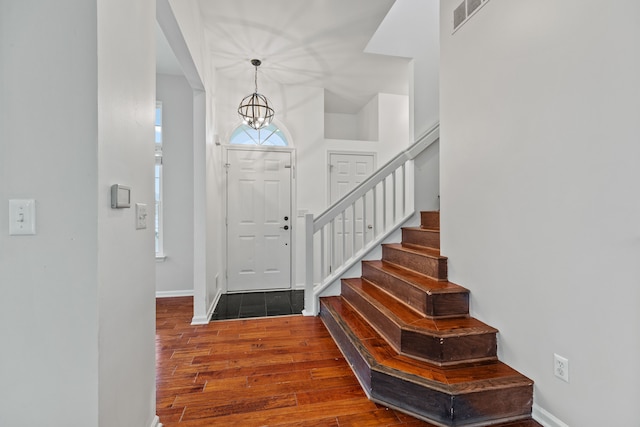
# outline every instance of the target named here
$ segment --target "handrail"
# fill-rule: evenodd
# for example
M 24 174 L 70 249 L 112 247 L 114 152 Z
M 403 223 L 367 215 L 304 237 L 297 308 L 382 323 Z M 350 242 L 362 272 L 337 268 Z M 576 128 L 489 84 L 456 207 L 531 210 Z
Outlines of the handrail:
M 306 214 L 305 219 L 306 261 L 305 288 L 305 315 L 314 315 L 318 314 L 318 297 L 323 291 L 367 254 L 372 249 L 381 243 L 415 213 L 412 194 L 407 201 L 407 194 L 413 186 L 414 175 L 407 172 L 407 164 L 428 147 L 439 139 L 439 124 L 437 124 L 419 137 L 416 142 L 387 162 L 368 178 L 337 201 L 314 219 L 313 214 Z M 319 269 L 319 280 L 316 285 L 313 277 Z M 355 220 L 358 213 L 362 214 L 360 224 Z M 359 233 L 362 240 L 361 245 L 355 236 Z M 387 197 L 387 191 L 390 187 L 391 196 Z M 367 210 L 372 210 L 372 215 L 367 216 Z M 386 220 L 391 215 L 391 224 Z M 401 195 L 397 195 L 399 185 Z M 397 207 L 401 211 L 398 217 Z M 371 238 L 366 237 L 372 231 Z M 345 219 L 350 213 L 350 220 Z M 399 173 L 401 179 L 396 178 Z M 370 220 L 372 224 L 366 225 Z M 348 240 L 346 234 L 351 236 Z
M 354 202 L 361 197 L 374 186 L 381 182 L 382 180 L 408 160 L 412 160 L 426 148 L 439 139 L 439 125 L 438 123 L 422 135 L 418 140 L 406 149 L 402 151 L 386 163 L 369 177 L 329 207 L 314 219 L 314 232 L 317 231 Z

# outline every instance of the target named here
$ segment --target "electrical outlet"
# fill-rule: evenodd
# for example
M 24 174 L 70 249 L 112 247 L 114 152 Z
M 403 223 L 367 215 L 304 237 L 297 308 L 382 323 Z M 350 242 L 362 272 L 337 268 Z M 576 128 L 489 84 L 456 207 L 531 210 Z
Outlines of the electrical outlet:
M 564 381 L 568 383 L 569 381 L 569 361 L 568 359 L 557 354 L 554 354 L 554 375 Z

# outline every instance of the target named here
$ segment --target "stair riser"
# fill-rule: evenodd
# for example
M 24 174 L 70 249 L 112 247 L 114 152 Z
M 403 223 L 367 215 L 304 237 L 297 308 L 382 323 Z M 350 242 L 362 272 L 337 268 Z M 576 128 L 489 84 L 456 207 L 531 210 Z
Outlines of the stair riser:
M 402 332 L 399 326 L 380 312 L 344 281 L 342 281 L 341 290 L 342 297 L 357 311 L 399 352 L 401 351 Z
M 533 385 L 527 386 L 501 388 L 483 392 L 466 394 L 454 397 L 454 426 L 483 425 L 494 424 L 496 420 L 504 420 L 525 419 L 531 416 L 533 401 Z
M 372 380 L 375 386 L 371 393 L 371 398 L 400 410 L 406 411 L 412 414 L 419 414 L 421 418 L 446 425 L 450 425 L 452 399 L 450 395 L 416 384 L 405 381 L 387 373 L 374 370 L 371 373 Z
M 439 212 L 435 211 L 430 211 L 428 212 L 421 212 L 421 227 L 428 229 L 440 229 L 440 216 Z
M 362 263 L 362 276 L 366 279 L 374 283 L 403 302 L 426 316 L 433 317 L 450 317 L 468 314 L 469 304 L 469 297 L 467 292 L 440 294 L 429 294 L 409 284 L 403 280 L 376 268 L 365 262 Z
M 340 323 L 340 318 L 335 316 L 321 303 L 320 312 L 320 317 L 334 340 L 353 370 L 367 396 L 371 397 L 371 373 L 369 365 L 358 350 L 344 332 L 345 328 Z
M 429 307 L 434 305 L 429 303 L 429 295 L 414 287 L 404 281 L 376 268 L 372 267 L 367 263 L 363 261 L 362 266 L 362 277 L 375 284 L 416 310 L 426 315 L 431 315 L 428 312 Z
M 463 361 L 495 359 L 497 349 L 495 333 L 455 336 L 444 338 L 423 334 L 418 331 L 403 329 L 353 288 L 344 280 L 342 286 L 342 297 L 353 307 L 400 353 L 422 359 L 438 365 L 448 365 Z
M 382 254 L 382 259 L 413 270 L 439 280 L 446 280 L 447 276 L 447 260 L 427 257 L 422 255 L 403 251 L 387 246 L 383 246 Z
M 440 235 L 438 231 L 425 230 L 407 229 L 402 229 L 402 242 L 417 245 L 439 249 L 440 247 Z
M 512 387 L 504 389 L 488 390 L 451 397 L 434 390 L 426 389 L 422 385 L 398 379 L 391 375 L 373 370 L 371 374 L 372 382 L 376 385 L 372 391 L 371 398 L 385 403 L 395 408 L 419 415 L 423 418 L 439 424 L 455 427 L 491 425 L 504 420 L 524 419 L 530 416 L 532 404 L 532 386 L 520 387 Z
M 427 311 L 431 317 L 438 318 L 452 317 L 460 315 L 466 315 L 469 311 L 469 293 L 452 293 L 450 294 L 432 295 L 428 302 Z
M 442 339 L 429 337 L 425 338 L 422 334 L 406 330 L 402 332 L 402 338 L 401 347 L 404 353 L 413 357 L 422 358 L 434 363 L 444 366 L 464 362 L 486 360 L 493 360 L 497 359 L 497 340 L 495 334 L 489 334 L 467 335 L 459 337 L 449 337 Z M 431 357 L 436 354 L 438 357 Z

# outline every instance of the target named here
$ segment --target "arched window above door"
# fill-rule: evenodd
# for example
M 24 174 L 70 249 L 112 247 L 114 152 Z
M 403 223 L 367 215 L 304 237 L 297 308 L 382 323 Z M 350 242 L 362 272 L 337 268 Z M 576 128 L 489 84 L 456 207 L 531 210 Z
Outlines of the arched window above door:
M 247 125 L 242 125 L 236 128 L 231 135 L 230 140 L 230 144 L 235 145 L 248 145 L 275 146 L 284 147 L 289 145 L 287 138 L 282 130 L 272 123 L 261 129 L 257 130 Z

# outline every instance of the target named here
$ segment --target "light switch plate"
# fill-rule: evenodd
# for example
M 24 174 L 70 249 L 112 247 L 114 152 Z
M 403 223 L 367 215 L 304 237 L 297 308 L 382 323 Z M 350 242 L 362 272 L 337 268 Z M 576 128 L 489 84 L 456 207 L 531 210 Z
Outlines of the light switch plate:
M 9 235 L 36 235 L 36 204 L 34 199 L 13 199 L 9 201 Z
M 136 214 L 136 229 L 146 229 L 147 227 L 147 204 L 137 203 L 135 204 Z

